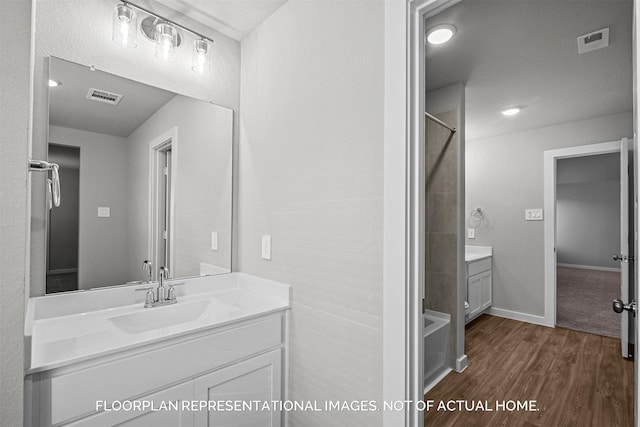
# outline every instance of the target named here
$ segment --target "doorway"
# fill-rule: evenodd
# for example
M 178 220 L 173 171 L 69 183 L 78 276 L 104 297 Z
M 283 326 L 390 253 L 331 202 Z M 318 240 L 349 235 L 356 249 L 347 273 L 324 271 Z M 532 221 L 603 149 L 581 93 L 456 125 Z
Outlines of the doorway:
M 47 226 L 46 293 L 64 292 L 78 289 L 79 225 L 79 197 L 80 175 L 80 148 L 76 147 L 54 144 L 48 144 L 48 160 L 59 165 L 59 175 L 64 194 L 59 207 L 53 209 L 49 206 Z
M 156 274 L 160 266 L 164 267 L 170 276 L 175 273 L 175 194 L 177 170 L 178 148 L 178 141 L 177 128 L 173 127 L 152 140 L 149 144 L 149 206 L 148 259 L 144 262 L 151 263 L 151 277 L 157 279 Z
M 446 78 L 460 76 L 459 82 L 471 81 L 471 73 L 481 73 L 486 81 L 467 85 L 467 94 L 477 93 L 467 98 L 467 107 L 480 108 L 482 114 L 470 121 L 473 108 L 467 108 L 466 122 L 468 135 L 494 149 L 491 154 L 467 151 L 467 158 L 474 157 L 484 169 L 484 176 L 492 178 L 491 185 L 481 184 L 487 191 L 479 203 L 470 203 L 469 207 L 481 206 L 489 215 L 491 230 L 499 230 L 502 234 L 494 240 L 495 275 L 498 286 L 494 291 L 496 305 L 500 310 L 491 310 L 493 314 L 521 321 L 555 326 L 555 301 L 553 323 L 547 324 L 548 300 L 549 295 L 544 288 L 546 271 L 544 267 L 544 229 L 552 211 L 544 208 L 544 220 L 537 222 L 526 222 L 526 212 L 530 207 L 538 211 L 545 200 L 543 182 L 543 151 L 576 144 L 577 130 L 586 134 L 588 141 L 604 140 L 612 135 L 594 138 L 594 133 L 605 129 L 606 116 L 581 112 L 582 116 L 576 114 L 577 109 L 561 107 L 562 91 L 575 84 L 588 82 L 587 69 L 583 68 L 575 73 L 563 70 L 558 73 L 551 71 L 551 63 L 562 55 L 542 53 L 552 46 L 568 46 L 577 50 L 575 43 L 581 29 L 564 43 L 548 40 L 547 47 L 539 47 L 537 53 L 523 48 L 507 54 L 505 50 L 532 27 L 519 26 L 509 17 L 517 7 L 531 7 L 533 2 L 503 2 L 500 7 L 513 9 L 480 16 L 480 11 L 486 2 L 470 2 L 462 1 L 445 10 L 441 7 L 443 2 L 432 4 L 434 12 L 442 12 L 447 18 L 472 17 L 478 27 L 497 29 L 504 21 L 514 26 L 510 33 L 513 37 L 504 37 L 483 45 L 494 47 L 492 54 L 474 49 L 468 39 L 455 49 L 472 51 L 461 61 L 453 61 L 449 72 L 439 73 Z M 505 116 L 514 110 L 509 106 L 520 106 L 521 116 L 532 118 L 539 113 L 550 113 L 548 122 L 529 123 L 529 127 L 517 129 L 519 121 L 501 118 L 499 108 L 491 108 L 491 104 L 498 95 L 498 86 L 486 83 L 491 76 L 507 70 L 503 82 L 514 84 L 510 99 L 504 102 Z M 631 63 L 625 63 L 626 72 L 623 84 L 614 87 L 624 93 L 624 107 L 627 112 L 624 126 L 613 125 L 624 137 L 632 134 Z M 427 62 L 421 78 L 429 76 L 429 60 L 437 62 L 439 54 L 420 56 L 425 46 L 424 41 L 414 53 L 414 60 Z M 521 80 L 543 74 L 550 78 L 542 79 L 543 87 L 533 89 Z M 565 74 L 572 75 L 572 85 L 550 84 L 551 79 Z M 598 92 L 604 87 L 597 84 L 589 84 L 588 98 L 602 100 Z M 537 4 L 538 10 L 528 9 L 523 15 L 539 29 L 535 16 L 543 7 Z M 564 13 L 571 10 L 572 2 L 547 2 L 544 6 L 565 8 Z M 618 42 L 631 33 L 631 20 L 627 20 L 628 28 L 618 31 Z M 538 59 L 546 59 L 538 62 L 545 70 L 524 64 L 537 55 Z M 517 101 L 521 89 L 530 91 L 530 101 Z M 424 107 L 422 89 L 414 100 L 416 109 Z M 586 63 L 597 56 L 582 57 L 576 52 L 571 52 L 571 57 Z M 470 27 L 458 26 L 457 33 L 461 38 L 470 33 Z M 558 101 L 547 110 L 541 107 L 545 98 Z M 412 131 L 420 137 L 424 131 L 415 119 Z M 497 65 L 499 58 L 513 58 L 513 63 L 507 66 Z M 457 6 L 469 4 L 477 7 L 472 13 Z M 494 132 L 501 122 L 506 123 L 501 131 L 492 136 L 485 132 Z M 424 23 L 423 29 L 434 28 L 439 22 Z M 562 13 L 547 12 L 554 19 L 561 19 Z M 484 102 L 477 102 L 477 94 L 484 90 Z M 631 43 L 628 37 L 626 58 L 630 57 Z M 604 12 L 611 4 L 598 3 Z M 599 117 L 605 118 L 598 123 L 586 121 Z M 437 66 L 431 69 L 431 76 L 439 74 Z M 550 36 L 551 31 L 539 31 L 538 35 Z M 431 52 L 445 52 L 446 48 L 442 46 Z M 587 102 L 593 106 L 603 107 L 603 103 Z M 593 16 L 602 17 L 604 13 L 592 11 Z M 464 67 L 476 60 L 481 61 L 475 66 Z M 422 179 L 421 173 L 415 173 L 413 178 Z M 581 5 L 580 14 L 589 15 Z M 488 233 L 475 238 L 488 239 Z M 631 11 L 629 6 L 625 13 L 628 18 Z M 493 203 L 497 204 L 495 208 L 485 208 Z M 416 146 L 413 154 L 421 152 Z M 562 127 L 567 122 L 575 125 Z M 565 31 L 571 25 L 563 25 Z M 421 19 L 430 13 L 424 12 Z M 533 36 L 532 41 L 540 39 Z M 478 125 L 486 127 L 483 131 Z
M 556 326 L 616 338 L 621 336 L 620 316 L 611 309 L 611 301 L 620 297 L 620 264 L 612 255 L 620 253 L 620 152 L 561 159 L 557 160 L 556 169 Z

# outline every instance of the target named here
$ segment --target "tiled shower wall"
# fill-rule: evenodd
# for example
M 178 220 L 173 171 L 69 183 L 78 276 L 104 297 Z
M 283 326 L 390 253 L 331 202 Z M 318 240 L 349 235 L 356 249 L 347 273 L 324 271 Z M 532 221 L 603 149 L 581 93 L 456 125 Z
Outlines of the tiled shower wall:
M 449 345 L 449 355 L 455 361 L 457 284 L 457 234 L 458 230 L 457 223 L 458 152 L 459 138 L 457 133 L 452 136 L 448 129 L 430 120 L 425 118 L 426 140 L 426 234 L 425 308 L 451 315 L 451 321 Z M 456 110 L 434 115 L 452 127 L 458 127 Z

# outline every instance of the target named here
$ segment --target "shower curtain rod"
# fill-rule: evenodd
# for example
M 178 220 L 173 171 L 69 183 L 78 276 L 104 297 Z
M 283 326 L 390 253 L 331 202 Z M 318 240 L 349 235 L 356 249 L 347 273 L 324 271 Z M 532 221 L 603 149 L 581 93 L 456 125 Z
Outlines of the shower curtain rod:
M 426 117 L 446 128 L 453 134 L 457 131 L 457 129 L 448 125 L 444 122 L 427 112 L 425 112 Z

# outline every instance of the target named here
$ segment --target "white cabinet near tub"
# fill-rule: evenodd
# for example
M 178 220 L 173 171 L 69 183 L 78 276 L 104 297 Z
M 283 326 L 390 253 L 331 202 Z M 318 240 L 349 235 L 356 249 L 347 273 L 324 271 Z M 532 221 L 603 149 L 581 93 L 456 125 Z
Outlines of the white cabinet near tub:
M 491 247 L 486 251 L 470 251 L 468 246 L 466 255 L 467 285 L 467 301 L 469 305 L 468 311 L 466 315 L 466 323 L 477 317 L 492 305 L 492 256 Z M 483 247 L 473 247 L 477 249 Z

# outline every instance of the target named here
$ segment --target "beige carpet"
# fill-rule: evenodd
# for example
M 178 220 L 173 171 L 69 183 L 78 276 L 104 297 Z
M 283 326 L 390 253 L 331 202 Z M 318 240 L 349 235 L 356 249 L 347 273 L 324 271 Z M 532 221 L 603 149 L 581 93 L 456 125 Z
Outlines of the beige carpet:
M 620 338 L 620 315 L 612 311 L 612 300 L 620 297 L 620 273 L 562 267 L 557 267 L 557 286 L 556 325 L 570 329 L 601 335 Z

